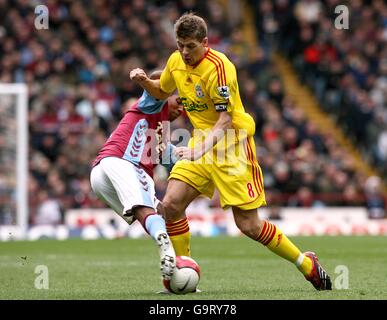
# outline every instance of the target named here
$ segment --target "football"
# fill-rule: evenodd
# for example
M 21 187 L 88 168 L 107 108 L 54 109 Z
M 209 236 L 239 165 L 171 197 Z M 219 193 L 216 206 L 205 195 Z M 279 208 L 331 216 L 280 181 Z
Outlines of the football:
M 184 294 L 188 293 L 195 292 L 199 282 L 200 278 L 200 268 L 198 264 L 195 260 L 190 257 L 186 256 L 176 256 L 176 267 L 172 276 L 170 280 L 164 280 L 164 285 L 167 289 L 176 294 Z

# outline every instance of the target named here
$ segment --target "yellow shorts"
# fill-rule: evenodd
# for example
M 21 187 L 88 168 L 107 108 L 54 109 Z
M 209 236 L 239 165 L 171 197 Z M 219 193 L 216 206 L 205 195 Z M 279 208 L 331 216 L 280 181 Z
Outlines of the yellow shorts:
M 237 207 L 244 210 L 256 209 L 266 204 L 263 182 L 263 177 L 261 169 L 256 159 L 256 152 L 254 138 L 250 137 L 233 147 L 234 150 L 227 150 L 226 157 L 211 154 L 207 154 L 203 157 L 195 161 L 182 160 L 177 162 L 172 169 L 169 179 L 177 179 L 187 183 L 196 189 L 203 195 L 212 198 L 215 187 L 219 192 L 221 205 L 224 210 L 230 207 Z

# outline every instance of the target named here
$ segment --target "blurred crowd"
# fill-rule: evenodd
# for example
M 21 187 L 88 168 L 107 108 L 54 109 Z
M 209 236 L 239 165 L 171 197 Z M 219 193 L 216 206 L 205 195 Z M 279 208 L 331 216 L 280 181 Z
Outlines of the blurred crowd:
M 296 132 L 290 133 L 292 129 L 282 130 L 283 135 L 292 136 L 301 145 L 305 143 L 312 144 L 314 152 L 306 151 L 310 168 L 301 173 L 295 180 L 284 178 L 286 189 L 297 188 L 296 204 L 301 198 L 307 203 L 326 202 L 327 196 L 336 205 L 348 205 L 355 204 L 366 205 L 370 210 L 371 216 L 384 217 L 386 206 L 386 197 L 383 188 L 387 180 L 387 49 L 385 45 L 387 39 L 387 6 L 383 0 L 369 1 L 309 0 L 291 1 L 285 0 L 271 1 L 262 1 L 250 1 L 256 12 L 256 26 L 259 36 L 260 44 L 265 52 L 278 51 L 289 59 L 295 68 L 302 83 L 309 86 L 326 112 L 333 118 L 363 155 L 364 159 L 373 165 L 378 171 L 381 177 L 366 178 L 353 170 L 353 164 L 331 137 L 318 134 L 312 123 L 304 123 L 303 127 L 295 126 Z M 276 161 L 272 173 L 279 171 L 280 175 L 291 176 L 299 171 L 288 161 L 284 163 Z M 292 103 L 285 98 L 280 108 L 283 113 L 282 120 L 289 119 L 286 106 Z M 307 134 L 308 130 L 312 131 L 313 138 Z M 292 204 L 294 195 L 288 199 Z M 316 150 L 317 163 L 313 154 Z M 282 144 L 288 139 L 282 137 Z M 316 193 L 326 193 L 316 197 Z M 276 187 L 275 192 L 283 189 Z M 294 165 L 300 166 L 298 160 Z
M 231 2 L 232 10 L 228 11 L 217 1 L 182 0 L 178 1 L 113 0 L 71 1 L 48 0 L 44 2 L 49 10 L 49 30 L 36 30 L 34 7 L 40 3 L 28 0 L 0 1 L 0 12 L 6 12 L 0 25 L 0 82 L 26 82 L 29 88 L 29 180 L 28 184 L 30 223 L 37 224 L 48 222 L 55 224 L 63 221 L 65 211 L 70 208 L 105 207 L 90 190 L 89 175 L 93 159 L 128 107 L 142 92 L 129 78 L 128 71 L 135 67 L 141 67 L 148 71 L 164 67 L 168 55 L 176 49 L 172 26 L 181 13 L 192 10 L 205 18 L 209 26 L 209 42 L 211 47 L 225 53 L 236 64 L 242 98 L 247 111 L 253 115 L 257 124 L 256 141 L 257 153 L 264 175 L 267 198 L 270 206 L 367 206 L 373 210 L 372 217 L 382 217 L 385 213 L 386 200 L 381 193 L 382 180 L 377 177 L 367 177 L 355 171 L 353 164 L 331 136 L 320 133 L 285 94 L 275 66 L 270 61 L 270 53 L 278 48 L 289 55 L 305 81 L 314 88 L 324 107 L 333 114 L 377 166 L 386 168 L 386 109 L 385 105 L 387 61 L 386 51 L 381 42 L 386 32 L 386 7 L 382 1 L 374 1 L 372 6 L 356 1 L 351 2 L 357 15 L 351 15 L 351 26 L 364 24 L 362 28 L 352 30 L 357 36 L 335 33 L 327 7 L 336 1 L 329 1 L 323 6 L 319 1 L 305 0 L 296 2 L 283 0 L 251 2 L 256 14 L 259 45 L 253 47 L 246 40 L 240 26 L 243 19 L 241 7 L 235 2 Z M 162 198 L 166 188 L 168 172 L 162 167 L 158 167 L 155 174 L 158 198 Z M 304 16 L 301 4 L 314 5 L 320 12 L 313 18 Z M 187 119 L 181 117 L 171 128 L 186 126 Z M 310 50 L 318 50 L 319 59 L 311 63 L 306 57 L 317 55 Z M 359 129 L 353 125 L 354 118 L 362 124 Z M 219 206 L 216 196 L 209 205 Z M 0 203 L 0 225 L 2 220 Z
M 348 30 L 338 30 L 332 22 L 335 18 L 334 7 L 340 3 L 336 1 L 329 1 L 326 7 L 318 6 L 316 1 L 302 1 L 297 4 L 300 8 L 295 16 L 298 22 L 298 27 L 289 36 L 294 39 L 295 43 L 287 43 L 289 52 L 302 78 L 313 90 L 322 105 L 328 113 L 332 115 L 357 147 L 361 150 L 365 158 L 379 168 L 382 175 L 387 179 L 387 45 L 387 6 L 384 1 L 377 0 L 368 2 L 356 0 L 349 2 L 349 9 Z M 319 9 L 319 15 L 309 21 L 303 10 L 303 2 L 311 3 Z

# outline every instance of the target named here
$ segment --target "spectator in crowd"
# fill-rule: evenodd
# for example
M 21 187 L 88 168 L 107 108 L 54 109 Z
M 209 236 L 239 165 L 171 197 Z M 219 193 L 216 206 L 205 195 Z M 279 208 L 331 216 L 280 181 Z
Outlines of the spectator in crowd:
M 376 176 L 372 176 L 367 179 L 365 184 L 366 204 L 368 211 L 370 219 L 381 219 L 386 218 L 387 203 L 385 198 L 383 194 L 382 184 L 380 178 Z
M 57 225 L 63 222 L 61 208 L 59 202 L 55 199 L 49 196 L 49 193 L 45 190 L 40 190 L 37 195 L 39 203 L 36 216 L 33 224 L 42 225 Z

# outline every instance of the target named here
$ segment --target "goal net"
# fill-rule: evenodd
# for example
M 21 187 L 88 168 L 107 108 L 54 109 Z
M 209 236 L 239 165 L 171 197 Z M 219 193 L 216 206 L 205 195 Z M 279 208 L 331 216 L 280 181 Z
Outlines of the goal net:
M 0 83 L 0 240 L 7 238 L 12 238 L 21 239 L 25 237 L 28 225 L 28 203 L 27 192 L 28 170 L 28 123 L 27 119 L 28 105 L 28 93 L 26 84 L 8 84 Z

